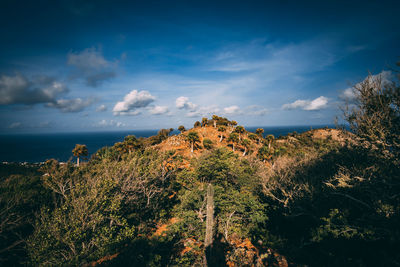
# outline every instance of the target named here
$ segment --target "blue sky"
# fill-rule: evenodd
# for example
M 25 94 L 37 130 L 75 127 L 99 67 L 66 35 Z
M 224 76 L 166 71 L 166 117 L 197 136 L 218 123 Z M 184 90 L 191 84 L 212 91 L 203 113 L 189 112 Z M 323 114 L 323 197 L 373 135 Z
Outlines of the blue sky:
M 19 133 L 153 129 L 183 125 L 190 127 L 204 116 L 219 115 L 234 119 L 246 126 L 304 125 L 332 124 L 335 116 L 341 114 L 338 108 L 343 102 L 342 97 L 346 89 L 365 78 L 369 71 L 375 75 L 387 70 L 399 60 L 400 35 L 398 15 L 400 10 L 399 1 L 151 1 L 66 1 L 1 1 L 0 8 L 0 133 Z M 390 71 L 383 74 L 390 77 Z

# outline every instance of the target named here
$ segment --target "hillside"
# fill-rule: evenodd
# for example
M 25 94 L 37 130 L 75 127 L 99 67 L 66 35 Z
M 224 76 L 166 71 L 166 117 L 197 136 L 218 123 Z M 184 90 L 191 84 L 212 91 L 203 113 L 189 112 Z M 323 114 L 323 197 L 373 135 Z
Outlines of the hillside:
M 177 135 L 170 136 L 159 144 L 153 146 L 154 149 L 164 152 L 169 151 L 174 151 L 178 154 L 186 158 L 198 157 L 205 151 L 209 150 L 202 145 L 205 138 L 212 141 L 211 147 L 214 149 L 223 148 L 233 149 L 233 142 L 228 140 L 229 134 L 234 132 L 235 127 L 229 128 L 222 132 L 216 127 L 205 125 L 207 126 L 191 128 Z M 346 140 L 349 141 L 353 138 L 351 133 L 343 130 L 325 128 L 323 129 L 314 129 L 301 134 L 298 136 L 305 136 L 310 137 L 314 140 L 329 140 L 340 143 L 342 146 Z M 252 155 L 257 157 L 258 151 L 267 143 L 264 138 L 252 139 L 248 137 L 253 133 L 245 131 L 240 138 L 249 140 L 248 148 L 246 150 L 246 154 L 244 155 L 245 147 L 239 141 L 235 145 L 235 149 L 234 153 L 240 156 Z M 190 132 L 194 132 L 198 134 L 199 140 L 193 153 L 190 150 L 190 143 L 187 138 L 187 136 Z M 273 141 L 273 143 L 283 145 L 298 140 L 294 137 L 290 136 L 285 136 Z M 268 136 L 268 133 L 263 134 Z
M 3 252 L 4 263 L 14 265 L 28 262 L 33 265 L 136 266 L 311 266 L 358 266 L 387 264 L 399 260 L 394 248 L 400 238 L 397 229 L 399 221 L 397 181 L 400 171 L 395 159 L 383 156 L 377 145 L 370 149 L 360 137 L 343 130 L 323 128 L 276 138 L 260 128 L 253 134 L 233 121 L 214 115 L 212 119 L 203 118 L 202 122 L 196 122 L 195 127 L 187 130 L 182 127 L 179 135 L 171 135 L 172 129 L 163 129 L 155 136 L 147 138 L 125 137 L 124 141 L 97 151 L 88 162 L 62 164 L 51 159 L 38 169 L 28 170 L 9 175 L 1 182 L 3 230 L 0 235 L 7 245 Z M 83 144 L 73 149 L 76 157 L 88 153 Z M 22 236 L 27 242 L 19 241 Z

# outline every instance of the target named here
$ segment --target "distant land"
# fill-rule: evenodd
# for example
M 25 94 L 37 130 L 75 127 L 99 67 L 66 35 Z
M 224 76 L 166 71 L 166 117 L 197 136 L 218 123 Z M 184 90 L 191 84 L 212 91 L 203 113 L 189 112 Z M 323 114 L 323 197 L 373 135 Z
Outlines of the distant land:
M 88 148 L 90 155 L 105 146 L 111 146 L 118 142 L 123 141 L 124 137 L 132 134 L 138 137 L 148 137 L 157 134 L 158 130 L 152 130 L 111 131 L 107 132 L 89 132 L 77 133 L 23 134 L 6 134 L 0 135 L 0 162 L 42 162 L 48 159 L 53 158 L 62 161 L 68 161 L 72 156 L 72 150 L 76 144 L 85 144 Z M 334 125 L 305 125 L 301 126 L 272 126 L 246 127 L 247 130 L 253 132 L 258 128 L 264 128 L 264 135 L 272 134 L 276 137 L 286 135 L 292 132 L 296 132 L 301 133 L 313 129 L 328 127 L 334 128 Z M 175 128 L 172 134 L 180 133 Z

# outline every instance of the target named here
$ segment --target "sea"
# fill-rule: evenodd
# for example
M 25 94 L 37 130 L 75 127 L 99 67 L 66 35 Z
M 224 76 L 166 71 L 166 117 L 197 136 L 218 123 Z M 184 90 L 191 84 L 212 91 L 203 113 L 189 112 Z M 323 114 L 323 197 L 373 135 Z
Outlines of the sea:
M 149 137 L 157 134 L 158 130 L 134 130 L 130 131 L 96 132 L 68 133 L 31 134 L 0 134 L 0 162 L 25 162 L 32 163 L 43 162 L 49 159 L 56 159 L 64 162 L 72 159 L 72 150 L 76 144 L 84 144 L 88 147 L 89 154 L 93 154 L 102 147 L 114 145 L 117 142 L 123 141 L 125 136 L 130 135 L 134 135 L 137 137 Z M 320 125 L 318 126 L 290 126 L 246 127 L 246 131 L 254 132 L 258 128 L 264 128 L 264 135 L 272 134 L 276 137 L 283 136 L 293 132 L 301 133 L 313 129 L 328 127 L 335 127 L 332 125 Z M 178 134 L 178 130 L 174 130 L 171 134 Z

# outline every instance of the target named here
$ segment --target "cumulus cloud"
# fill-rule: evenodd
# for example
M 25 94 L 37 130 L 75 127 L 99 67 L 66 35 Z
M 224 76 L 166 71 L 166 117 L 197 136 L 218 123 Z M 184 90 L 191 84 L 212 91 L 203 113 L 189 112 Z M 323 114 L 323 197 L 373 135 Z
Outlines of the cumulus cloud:
M 241 113 L 241 111 L 239 107 L 235 105 L 231 106 L 230 106 L 223 109 L 223 112 L 226 114 L 230 115 L 237 114 Z
M 143 90 L 143 91 L 132 90 L 130 93 L 125 96 L 123 101 L 117 102 L 113 109 L 114 115 L 136 115 L 140 114 L 139 108 L 143 108 L 148 106 L 150 104 L 155 101 L 155 97 L 151 95 L 148 91 Z
M 346 88 L 348 89 L 343 90 L 339 96 L 340 99 L 352 102 L 356 99 L 357 95 L 357 91 L 354 87 L 357 87 L 361 85 L 362 83 L 367 82 L 370 84 L 375 84 L 373 83 L 380 82 L 380 86 L 384 86 L 384 85 L 389 83 L 392 79 L 393 75 L 391 71 L 382 71 L 381 73 L 374 75 L 367 76 L 362 82 L 358 83 L 353 87 L 352 87 Z
M 100 85 L 105 81 L 115 77 L 116 75 L 115 70 L 117 63 L 106 60 L 103 55 L 101 50 L 93 47 L 92 48 L 88 48 L 80 52 L 70 52 L 67 56 L 67 64 L 73 66 L 77 69 L 76 76 L 82 75 L 85 80 L 87 85 L 91 87 L 96 87 Z
M 97 112 L 102 112 L 107 111 L 107 107 L 103 104 L 103 105 L 98 106 L 96 109 Z
M 301 109 L 309 111 L 315 110 L 319 110 L 327 107 L 328 102 L 328 98 L 324 97 L 325 96 L 321 96 L 313 100 L 297 100 L 292 103 L 286 104 L 283 105 L 282 108 L 288 110 L 297 109 Z
M 184 109 L 193 110 L 197 108 L 197 105 L 190 102 L 189 101 L 188 97 L 181 96 L 176 99 L 176 107 L 179 109 Z
M 61 99 L 57 100 L 54 102 L 46 104 L 47 107 L 51 107 L 56 108 L 65 113 L 74 112 L 79 112 L 83 110 L 85 108 L 93 103 L 93 99 L 87 99 L 85 100 L 80 98 L 77 98 L 73 99 Z
M 0 78 L 0 105 L 20 104 L 27 105 L 32 105 L 42 103 L 54 102 L 56 97 L 68 91 L 68 88 L 63 84 L 54 80 L 54 78 L 45 76 L 41 76 L 31 80 L 21 74 L 17 74 L 13 76 L 2 75 Z
M 155 106 L 151 108 L 149 112 L 151 113 L 149 114 L 156 115 L 160 115 L 165 114 L 169 112 L 169 110 L 167 106 Z

